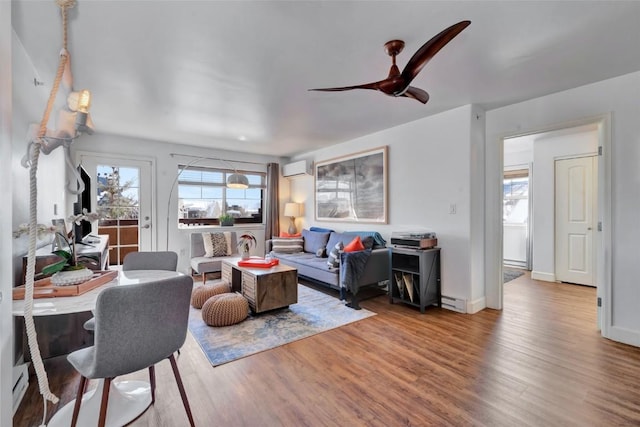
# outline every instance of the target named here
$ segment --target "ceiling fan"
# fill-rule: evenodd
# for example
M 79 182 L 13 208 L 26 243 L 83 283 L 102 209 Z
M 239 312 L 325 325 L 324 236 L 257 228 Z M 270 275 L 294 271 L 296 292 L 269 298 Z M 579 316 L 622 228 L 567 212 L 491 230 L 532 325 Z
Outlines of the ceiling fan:
M 472 22 L 468 21 L 462 21 L 445 29 L 423 45 L 410 59 L 402 72 L 400 72 L 396 64 L 396 56 L 404 49 L 404 41 L 400 40 L 392 40 L 384 44 L 385 52 L 392 57 L 392 65 L 387 78 L 383 80 L 375 82 L 352 86 L 327 88 L 308 89 L 312 91 L 343 91 L 357 89 L 369 89 L 381 91 L 387 95 L 397 97 L 406 97 L 414 99 L 424 104 L 429 100 L 429 96 L 427 92 L 423 90 L 409 85 L 411 82 L 433 56 L 462 31 Z

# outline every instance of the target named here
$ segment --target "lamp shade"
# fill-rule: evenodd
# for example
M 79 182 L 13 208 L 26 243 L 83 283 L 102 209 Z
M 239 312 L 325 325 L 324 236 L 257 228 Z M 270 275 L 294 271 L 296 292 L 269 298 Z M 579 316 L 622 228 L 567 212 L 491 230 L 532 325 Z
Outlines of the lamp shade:
M 249 187 L 249 183 L 248 179 L 245 175 L 234 173 L 228 177 L 227 182 L 227 187 L 235 189 L 246 189 Z
M 300 215 L 300 204 L 291 202 L 285 204 L 284 215 L 284 216 L 289 217 L 299 217 Z

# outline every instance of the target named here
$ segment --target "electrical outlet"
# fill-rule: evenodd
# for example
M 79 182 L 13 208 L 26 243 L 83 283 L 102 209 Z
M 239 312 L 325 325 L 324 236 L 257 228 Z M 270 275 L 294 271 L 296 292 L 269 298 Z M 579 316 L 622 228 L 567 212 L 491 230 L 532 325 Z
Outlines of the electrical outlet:
M 186 249 L 184 248 L 183 247 L 180 251 L 180 256 L 184 256 L 188 255 L 186 253 Z
M 3 294 L 4 293 L 0 292 L 0 302 L 2 302 L 3 298 Z
M 457 208 L 456 204 L 452 203 L 449 208 L 449 214 L 456 214 Z

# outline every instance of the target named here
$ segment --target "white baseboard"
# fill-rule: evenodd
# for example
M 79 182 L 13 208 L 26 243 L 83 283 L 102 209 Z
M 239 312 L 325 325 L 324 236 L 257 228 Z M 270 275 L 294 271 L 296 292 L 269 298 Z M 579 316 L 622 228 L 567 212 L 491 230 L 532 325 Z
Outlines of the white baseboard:
M 609 329 L 609 334 L 608 338 L 615 341 L 634 346 L 640 347 L 640 331 L 630 329 L 617 326 L 611 326 Z
M 548 273 L 536 271 L 532 271 L 531 274 L 531 278 L 535 280 L 545 281 L 550 282 L 556 282 L 555 273 Z
M 466 312 L 470 314 L 474 314 L 482 310 L 487 307 L 486 304 L 486 297 L 481 297 L 481 298 L 468 302 L 467 301 Z

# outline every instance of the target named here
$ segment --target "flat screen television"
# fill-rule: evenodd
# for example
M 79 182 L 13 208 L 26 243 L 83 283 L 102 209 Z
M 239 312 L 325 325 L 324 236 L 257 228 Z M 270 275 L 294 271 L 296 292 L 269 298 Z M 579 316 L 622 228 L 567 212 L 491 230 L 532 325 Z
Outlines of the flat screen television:
M 74 215 L 77 215 L 83 212 L 84 209 L 91 213 L 92 205 L 92 184 L 90 175 L 87 172 L 82 165 L 78 165 L 78 169 L 81 179 L 84 184 L 84 190 L 78 194 L 77 199 L 73 206 Z M 83 220 L 80 225 L 73 223 L 75 239 L 76 243 L 82 243 L 84 238 L 92 232 L 92 226 L 90 222 Z

